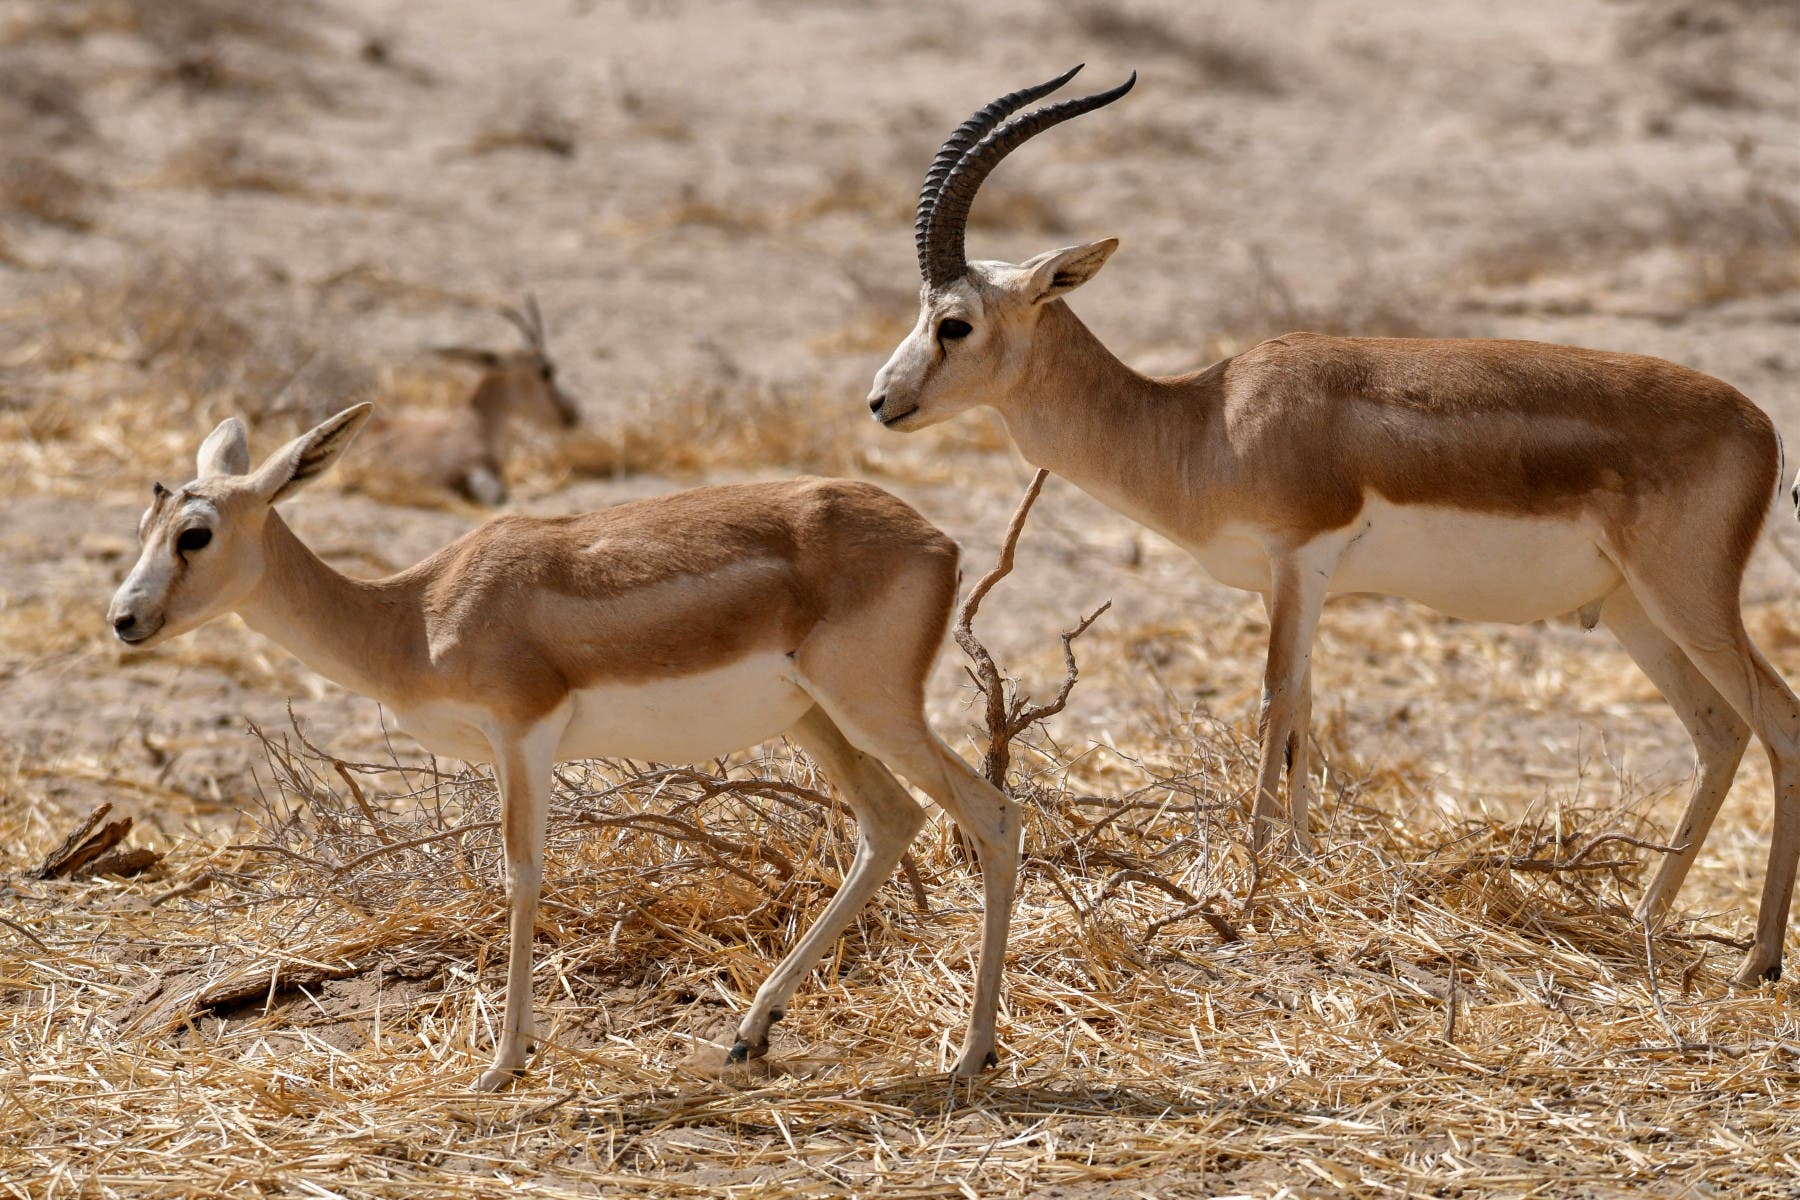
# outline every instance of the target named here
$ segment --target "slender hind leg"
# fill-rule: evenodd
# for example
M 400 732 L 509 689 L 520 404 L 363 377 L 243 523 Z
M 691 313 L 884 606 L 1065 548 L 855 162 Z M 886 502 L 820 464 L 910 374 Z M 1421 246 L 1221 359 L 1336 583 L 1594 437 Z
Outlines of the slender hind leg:
M 802 648 L 798 658 L 801 683 L 853 745 L 884 761 L 932 797 L 975 842 L 983 879 L 984 927 L 970 1024 L 953 1071 L 966 1078 L 997 1062 L 997 1011 L 1011 911 L 1016 888 L 1021 828 L 1017 806 L 938 740 L 923 720 L 922 681 L 901 691 L 882 686 L 879 681 L 909 677 L 903 671 L 883 672 L 882 663 L 869 661 L 868 643 L 839 645 L 828 635 Z M 893 647 L 890 642 L 887 653 L 918 653 L 917 648 Z
M 1800 702 L 1751 642 L 1742 624 L 1736 589 L 1741 570 L 1733 577 L 1729 592 L 1717 585 L 1719 572 L 1707 570 L 1709 563 L 1685 561 L 1664 565 L 1648 580 L 1641 566 L 1627 567 L 1627 579 L 1653 621 L 1663 629 L 1756 733 L 1768 752 L 1773 774 L 1775 807 L 1768 864 L 1754 940 L 1735 979 L 1744 985 L 1779 978 L 1784 937 L 1800 853 Z
M 738 1062 L 765 1053 L 770 1025 L 779 1019 L 802 979 L 892 872 L 925 819 L 924 811 L 881 764 L 853 747 L 825 713 L 815 705 L 789 733 L 822 766 L 855 814 L 859 835 L 857 851 L 848 874 L 822 913 L 759 989 L 738 1030 L 729 1061 Z
M 1691 867 L 1731 785 L 1751 733 L 1748 726 L 1678 646 L 1650 618 L 1629 586 L 1621 586 L 1608 597 L 1601 611 L 1601 619 L 1673 708 L 1693 739 L 1697 758 L 1697 773 L 1687 807 L 1670 841 L 1680 849 L 1665 856 L 1655 877 L 1635 911 L 1640 920 L 1656 921 L 1665 915 Z
M 974 840 L 982 874 L 984 899 L 984 924 L 970 1024 L 952 1072 L 968 1078 L 997 1063 L 997 1012 L 1011 912 L 1016 890 L 1021 829 L 1017 806 L 946 747 L 920 721 L 915 729 L 869 728 L 842 717 L 847 734 L 891 764 L 926 793 Z M 832 702 L 821 696 L 821 705 L 830 708 Z
M 1270 645 L 1266 663 L 1259 724 L 1260 746 L 1258 788 L 1253 807 L 1252 848 L 1260 853 L 1278 827 L 1275 811 L 1284 769 L 1288 774 L 1290 849 L 1304 853 L 1310 845 L 1306 824 L 1310 782 L 1304 776 L 1307 769 L 1305 746 L 1310 709 L 1310 660 L 1313 642 L 1336 553 L 1335 548 L 1309 546 L 1284 553 L 1271 552 L 1271 592 L 1264 598 L 1270 621 Z

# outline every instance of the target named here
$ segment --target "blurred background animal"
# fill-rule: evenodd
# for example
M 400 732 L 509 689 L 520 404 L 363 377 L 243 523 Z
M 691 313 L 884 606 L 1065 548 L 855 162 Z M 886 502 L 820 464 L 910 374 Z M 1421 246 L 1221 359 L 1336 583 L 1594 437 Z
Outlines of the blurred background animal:
M 499 313 L 522 333 L 525 347 L 508 352 L 460 345 L 435 348 L 434 353 L 445 360 L 477 367 L 481 373 L 465 402 L 451 411 L 399 413 L 373 424 L 369 435 L 377 450 L 355 482 L 363 490 L 382 494 L 448 492 L 482 505 L 501 505 L 508 497 L 505 466 L 513 418 L 521 418 L 552 430 L 568 430 L 580 424 L 579 408 L 557 382 L 557 369 L 547 347 L 542 314 L 534 296 L 528 296 L 521 309 L 503 308 Z

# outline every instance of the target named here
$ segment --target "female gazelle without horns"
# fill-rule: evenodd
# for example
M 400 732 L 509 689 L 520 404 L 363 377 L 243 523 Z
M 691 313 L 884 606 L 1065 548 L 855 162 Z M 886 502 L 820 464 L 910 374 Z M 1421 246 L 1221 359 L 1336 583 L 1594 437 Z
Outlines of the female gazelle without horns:
M 1220 582 L 1262 594 L 1271 616 L 1253 838 L 1260 848 L 1276 825 L 1277 791 L 1286 768 L 1287 829 L 1298 849 L 1306 848 L 1311 645 L 1325 595 L 1337 591 L 1407 596 L 1459 618 L 1525 622 L 1572 612 L 1608 626 L 1677 711 L 1695 742 L 1700 767 L 1676 837 L 1638 911 L 1647 920 L 1665 914 L 1717 814 L 1753 729 L 1774 764 L 1775 810 L 1769 862 L 1754 941 L 1736 977 L 1744 984 L 1777 977 L 1800 844 L 1800 702 L 1750 642 L 1739 613 L 1741 576 L 1782 473 L 1780 443 L 1768 417 L 1727 383 L 1659 359 L 1520 341 L 1376 339 L 1287 334 L 1192 374 L 1158 379 L 1137 374 L 1108 352 L 1060 298 L 1093 277 L 1117 246 L 1113 239 L 1047 252 L 1020 264 L 965 259 L 963 230 L 979 185 L 1003 157 L 1036 133 L 1123 96 L 1136 77 L 1109 91 L 1010 115 L 1060 87 L 1073 73 L 992 102 L 955 131 L 932 163 L 917 209 L 916 240 L 923 281 L 919 321 L 876 376 L 868 406 L 887 428 L 914 431 L 983 404 L 997 410 L 1022 454 L 1185 548 Z
M 365 403 L 344 411 L 279 449 L 252 472 L 245 426 L 227 419 L 199 447 L 196 480 L 172 491 L 159 485 L 140 525 L 141 556 L 113 599 L 109 616 L 119 639 L 144 648 L 232 610 L 320 674 L 384 703 L 421 743 L 438 754 L 494 763 L 502 797 L 510 940 L 504 1022 L 493 1061 L 476 1086 L 492 1090 L 522 1072 L 532 1043 L 532 938 L 553 765 L 562 758 L 597 756 L 682 761 L 710 758 L 787 732 L 826 769 L 857 816 L 861 836 L 851 870 L 825 910 L 759 990 L 737 1031 L 733 1060 L 760 1054 L 799 981 L 892 871 L 925 817 L 884 764 L 892 765 L 936 800 L 978 843 L 986 907 L 972 1018 L 954 1071 L 971 1076 L 995 1060 L 997 1001 L 1017 867 L 1019 824 L 1014 805 L 937 740 L 925 721 L 922 695 L 956 596 L 958 547 L 901 500 L 871 485 L 823 478 L 702 488 L 566 518 L 496 517 L 412 568 L 378 581 L 345 578 L 303 546 L 273 506 L 325 471 L 345 450 L 372 410 Z

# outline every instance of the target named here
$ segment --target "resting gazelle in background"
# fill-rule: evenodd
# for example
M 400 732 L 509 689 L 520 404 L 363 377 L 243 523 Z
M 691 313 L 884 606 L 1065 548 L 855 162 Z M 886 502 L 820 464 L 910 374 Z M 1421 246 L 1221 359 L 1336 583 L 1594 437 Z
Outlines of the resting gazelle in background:
M 523 1071 L 532 1043 L 532 940 L 554 763 L 579 756 L 701 761 L 788 733 L 831 775 L 859 822 L 859 844 L 850 872 L 819 918 L 761 987 L 738 1029 L 732 1060 L 760 1054 L 799 982 L 897 865 L 925 815 L 884 762 L 925 790 L 977 843 L 986 904 L 971 1023 L 954 1070 L 966 1077 L 995 1062 L 997 1003 L 1018 866 L 1020 824 L 1014 805 L 939 741 L 924 720 L 924 689 L 956 600 L 958 547 L 900 499 L 870 484 L 822 478 L 701 488 L 566 518 L 496 517 L 412 568 L 378 581 L 340 575 L 302 544 L 274 507 L 335 463 L 371 414 L 366 403 L 344 411 L 282 447 L 252 472 L 245 426 L 234 418 L 221 423 L 199 448 L 196 480 L 172 491 L 159 484 L 140 524 L 141 556 L 113 598 L 109 618 L 121 641 L 147 648 L 231 611 L 325 677 L 388 705 L 406 730 L 437 755 L 494 763 L 501 793 L 510 941 L 504 1022 L 493 1062 L 476 1086 L 494 1090 Z
M 476 367 L 481 372 L 466 400 L 456 409 L 443 412 L 404 412 L 372 421 L 367 440 L 374 444 L 360 483 L 375 494 L 403 496 L 407 486 L 451 492 L 476 503 L 492 506 L 506 501 L 505 463 L 512 419 L 525 419 L 548 428 L 570 430 L 580 422 L 579 408 L 557 383 L 557 369 L 547 346 L 542 315 L 534 296 L 527 296 L 523 310 L 501 309 L 501 315 L 518 329 L 526 345 L 510 353 L 465 346 L 439 347 L 433 353 L 446 360 Z
M 1521 341 L 1372 339 L 1290 333 L 1187 376 L 1143 377 L 1114 358 L 1060 298 L 1096 275 L 1118 244 L 1112 239 L 1047 252 L 1020 264 L 965 259 L 964 228 L 980 183 L 1007 154 L 1041 130 L 1119 99 L 1133 84 L 1011 115 L 1064 84 L 1075 72 L 995 100 L 956 130 L 932 163 L 917 207 L 916 240 L 923 282 L 918 322 L 877 375 L 867 403 L 888 429 L 915 431 L 981 405 L 997 410 L 1023 456 L 1187 549 L 1217 581 L 1262 594 L 1270 616 L 1253 839 L 1259 849 L 1276 826 L 1277 790 L 1287 769 L 1287 829 L 1297 849 L 1307 847 L 1310 652 L 1324 597 L 1335 591 L 1407 596 L 1457 618 L 1525 622 L 1571 613 L 1606 624 L 1670 702 L 1694 739 L 1700 766 L 1686 812 L 1638 914 L 1651 921 L 1666 913 L 1717 814 L 1753 730 L 1773 763 L 1775 806 L 1769 865 L 1753 944 L 1736 977 L 1743 984 L 1777 978 L 1800 845 L 1800 701 L 1752 644 L 1740 617 L 1740 580 L 1781 476 L 1781 445 L 1769 417 L 1725 382 L 1659 359 Z

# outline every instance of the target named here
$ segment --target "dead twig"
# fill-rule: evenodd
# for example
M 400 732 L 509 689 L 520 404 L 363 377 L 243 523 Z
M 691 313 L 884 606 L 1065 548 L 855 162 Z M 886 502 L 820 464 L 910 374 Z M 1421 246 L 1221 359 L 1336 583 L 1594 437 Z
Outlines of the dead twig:
M 35 879 L 71 878 L 101 874 L 131 875 L 139 873 L 161 860 L 161 854 L 147 849 L 115 850 L 132 828 L 133 819 L 129 816 L 101 825 L 102 820 L 112 809 L 111 802 L 101 802 L 29 876 Z
M 351 964 L 340 967 L 327 967 L 307 964 L 287 965 L 277 962 L 269 967 L 266 974 L 259 970 L 227 978 L 202 989 L 193 999 L 191 1011 L 196 1013 L 221 1009 L 261 996 L 272 996 L 278 991 L 318 985 L 325 982 L 353 977 L 368 969 L 368 965 Z
M 50 947 L 33 932 L 21 924 L 0 914 L 0 923 L 17 932 L 47 954 L 51 953 Z
M 1089 907 L 1095 909 L 1127 883 L 1137 883 L 1156 888 L 1184 905 L 1180 910 L 1151 922 L 1146 928 L 1144 938 L 1147 943 L 1165 928 L 1181 921 L 1197 917 L 1206 922 L 1219 936 L 1223 944 L 1242 940 L 1241 934 L 1229 921 L 1213 909 L 1211 900 L 1202 900 L 1172 881 L 1148 871 L 1134 867 L 1119 870 L 1109 877 Z
M 1010 520 L 996 565 L 978 580 L 960 608 L 953 629 L 956 642 L 973 663 L 968 673 L 984 697 L 987 743 L 982 766 L 983 775 L 996 787 L 1005 790 L 1013 740 L 1030 726 L 1062 712 L 1080 675 L 1072 645 L 1110 606 L 1109 600 L 1061 635 L 1066 673 L 1056 696 L 1047 704 L 1033 705 L 1019 690 L 1017 681 L 1004 676 L 971 626 L 983 600 L 998 582 L 1012 572 L 1017 544 L 1026 520 L 1049 473 L 1041 468 L 1034 476 Z
M 374 811 L 367 801 L 361 788 L 349 772 L 343 760 L 331 759 L 334 770 L 347 786 L 356 805 L 369 823 L 372 833 L 385 844 L 392 840 L 383 829 Z
M 1455 1044 L 1459 1009 L 1459 974 L 1458 959 L 1455 954 L 1451 954 L 1449 960 L 1449 978 L 1445 993 L 1445 1002 L 1446 1012 L 1443 1039 L 1446 1043 Z
M 1523 872 L 1556 873 L 1607 870 L 1634 866 L 1629 860 L 1606 860 L 1587 862 L 1589 856 L 1602 845 L 1617 843 L 1666 854 L 1676 852 L 1681 848 L 1615 833 L 1596 837 L 1574 855 L 1564 859 L 1553 859 L 1521 855 L 1485 855 L 1467 859 L 1451 868 L 1443 876 L 1444 882 L 1452 882 L 1474 871 L 1502 869 Z

